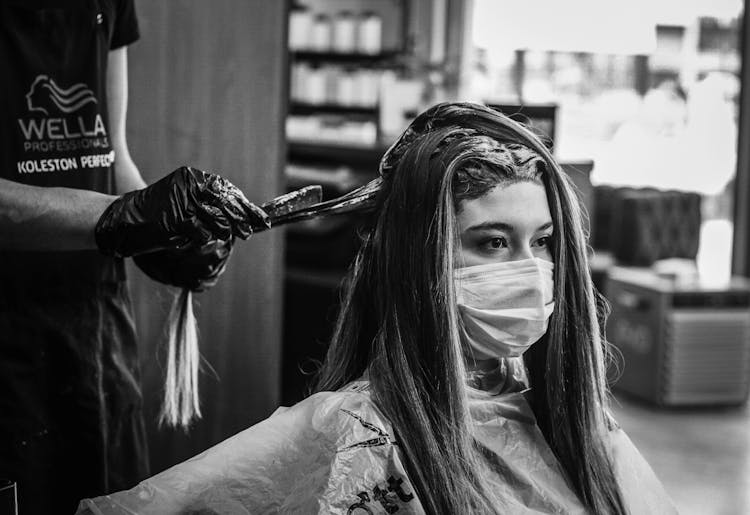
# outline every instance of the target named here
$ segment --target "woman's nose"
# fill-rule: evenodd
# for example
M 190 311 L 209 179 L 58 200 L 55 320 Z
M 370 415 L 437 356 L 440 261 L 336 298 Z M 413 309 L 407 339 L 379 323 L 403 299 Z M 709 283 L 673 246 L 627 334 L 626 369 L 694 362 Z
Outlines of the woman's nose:
M 536 257 L 530 245 L 523 245 L 515 248 L 511 255 L 511 260 L 515 261 L 533 258 Z

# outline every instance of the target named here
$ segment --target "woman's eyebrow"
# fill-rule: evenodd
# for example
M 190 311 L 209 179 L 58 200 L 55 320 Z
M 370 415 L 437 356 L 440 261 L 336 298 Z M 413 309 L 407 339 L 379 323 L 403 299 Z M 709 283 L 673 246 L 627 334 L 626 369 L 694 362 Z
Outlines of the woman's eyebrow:
M 466 228 L 466 232 L 475 231 L 494 230 L 510 232 L 514 232 L 516 228 L 512 225 L 504 222 L 483 222 Z M 553 227 L 553 223 L 551 221 L 543 224 L 537 228 L 535 232 L 544 231 Z
M 496 230 L 501 231 L 512 232 L 516 230 L 513 225 L 502 222 L 483 222 L 478 224 L 470 226 L 466 230 L 466 232 L 474 231 L 491 230 Z
M 553 224 L 551 221 L 544 224 L 537 228 L 536 232 L 545 231 L 545 230 L 553 228 Z

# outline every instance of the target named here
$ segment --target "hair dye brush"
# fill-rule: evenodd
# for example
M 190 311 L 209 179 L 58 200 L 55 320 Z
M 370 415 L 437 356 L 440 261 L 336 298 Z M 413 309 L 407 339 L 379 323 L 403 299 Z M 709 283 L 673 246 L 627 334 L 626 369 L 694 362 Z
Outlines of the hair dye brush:
M 198 389 L 198 373 L 200 365 L 200 357 L 197 332 L 197 322 L 194 315 L 191 290 L 185 288 L 175 299 L 168 321 L 167 360 L 164 397 L 159 420 L 173 426 L 179 426 L 187 429 L 193 420 L 201 417 Z M 249 227 L 254 232 L 259 232 L 287 224 L 319 217 L 339 214 L 360 210 L 368 210 L 373 206 L 375 197 L 381 182 L 379 178 L 338 198 L 322 202 L 322 186 L 316 185 L 307 187 L 279 196 L 260 206 L 267 218 L 262 219 L 255 217 Z
M 342 196 L 323 202 L 321 186 L 315 185 L 306 187 L 277 197 L 260 207 L 269 215 L 270 226 L 257 224 L 253 226 L 253 231 L 258 232 L 290 223 L 302 221 L 318 217 L 334 215 L 355 211 L 368 210 L 373 207 L 375 197 L 380 187 L 381 179 L 377 178 L 364 185 Z

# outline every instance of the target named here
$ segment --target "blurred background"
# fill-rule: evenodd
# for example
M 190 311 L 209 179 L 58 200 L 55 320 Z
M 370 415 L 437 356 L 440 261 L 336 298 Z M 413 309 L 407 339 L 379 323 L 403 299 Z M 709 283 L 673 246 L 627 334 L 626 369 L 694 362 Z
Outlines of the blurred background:
M 750 416 L 747 406 L 750 366 L 750 173 L 746 8 L 743 0 L 633 0 L 618 3 L 588 0 L 301 0 L 278 2 L 243 0 L 155 2 L 137 1 L 142 37 L 130 50 L 130 102 L 128 136 L 133 157 L 150 183 L 162 171 L 184 163 L 224 174 L 257 202 L 309 184 L 322 184 L 325 197 L 338 196 L 374 178 L 381 155 L 416 113 L 441 100 L 481 101 L 527 124 L 543 136 L 576 186 L 589 215 L 592 271 L 596 285 L 613 306 L 607 330 L 616 362 L 611 371 L 615 416 L 660 477 L 682 514 L 750 514 Z M 149 427 L 153 473 L 188 457 L 303 397 L 317 358 L 322 359 L 337 307 L 339 284 L 358 247 L 356 215 L 307 222 L 239 244 L 223 281 L 197 299 L 205 366 L 201 381 L 204 419 L 187 433 Z M 157 412 L 162 378 L 158 349 L 171 296 L 135 271 L 136 308 L 151 416 Z

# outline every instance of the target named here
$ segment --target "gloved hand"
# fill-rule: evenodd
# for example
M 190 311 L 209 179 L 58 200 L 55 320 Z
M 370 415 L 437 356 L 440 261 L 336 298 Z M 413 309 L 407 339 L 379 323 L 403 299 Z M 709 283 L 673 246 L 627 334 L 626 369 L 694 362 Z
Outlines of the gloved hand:
M 211 241 L 231 241 L 233 237 L 248 238 L 255 228 L 270 227 L 269 217 L 262 209 L 249 202 L 241 191 L 228 181 L 220 176 L 189 167 L 181 167 L 149 187 L 122 195 L 108 207 L 98 221 L 95 231 L 95 238 L 99 250 L 106 255 L 125 257 L 168 249 L 174 250 L 201 247 Z
M 195 292 L 205 291 L 213 286 L 225 269 L 232 249 L 232 240 L 214 240 L 200 247 L 196 247 L 183 250 L 163 250 L 132 257 L 134 261 L 142 271 L 152 279 L 161 283 L 188 289 Z

